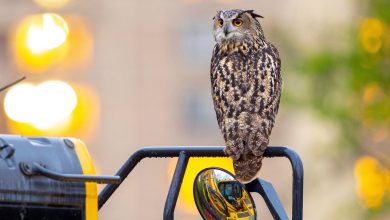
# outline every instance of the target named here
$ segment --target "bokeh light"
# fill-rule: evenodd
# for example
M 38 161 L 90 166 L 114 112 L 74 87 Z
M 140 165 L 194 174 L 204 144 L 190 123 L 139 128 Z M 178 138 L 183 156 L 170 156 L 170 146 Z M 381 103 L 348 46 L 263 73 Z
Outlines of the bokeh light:
M 65 86 L 58 86 L 62 88 L 60 92 L 58 88 L 51 90 L 52 95 L 41 98 L 37 102 L 31 98 L 28 102 L 23 102 L 12 103 L 11 113 L 17 105 L 24 107 L 24 110 L 16 111 L 17 114 L 23 115 L 15 120 L 14 117 L 15 113 L 11 114 L 13 118 L 9 115 L 6 105 L 9 105 L 4 103 L 4 108 L 9 119 L 7 122 L 9 130 L 14 133 L 31 136 L 73 136 L 82 138 L 85 141 L 92 137 L 96 129 L 100 111 L 100 104 L 99 99 L 93 89 L 85 85 L 75 84 Z M 27 85 L 24 83 L 16 86 L 6 94 L 6 100 L 12 90 L 11 99 L 15 102 L 12 94 L 15 88 L 17 94 L 21 92 L 17 90 L 30 91 L 33 97 L 41 91 L 47 91 L 54 86 L 53 81 L 49 81 L 36 86 L 31 84 L 27 84 L 28 89 L 23 89 Z M 45 118 L 43 112 L 53 111 L 47 114 L 53 119 Z M 46 102 L 54 99 L 58 99 L 50 103 Z M 23 98 L 28 97 L 24 93 Z M 44 103 L 40 106 L 36 106 L 40 103 Z M 59 109 L 61 105 L 64 109 Z M 64 93 L 60 96 L 57 96 L 61 93 Z M 43 85 L 43 89 L 39 87 Z M 41 108 L 49 108 L 44 110 Z M 15 96 L 20 98 L 20 95 Z M 19 100 L 26 101 L 26 99 Z M 21 119 L 28 119 L 26 120 L 19 120 Z M 76 99 L 76 103 L 73 101 Z M 55 104 L 58 106 L 53 106 Z
M 4 108 L 8 117 L 15 121 L 25 123 L 29 123 L 40 129 L 47 129 L 54 126 L 68 117 L 72 113 L 76 106 L 77 102 L 77 97 L 75 92 L 72 87 L 64 82 L 58 81 L 47 81 L 36 86 L 26 83 L 17 85 L 14 87 L 6 94 L 4 102 Z
M 35 88 L 32 84 L 26 83 L 22 83 L 17 85 L 10 89 L 5 97 L 4 104 L 4 108 L 6 113 L 8 117 L 16 121 L 21 122 L 30 122 L 31 119 L 29 111 L 30 107 L 34 105 L 33 100 L 33 94 L 31 91 L 35 90 Z
M 362 22 L 360 26 L 360 31 L 359 36 L 360 42 L 364 50 L 370 53 L 376 53 L 382 48 L 385 29 L 384 25 L 379 19 L 373 18 L 367 18 L 362 21 Z
M 38 14 L 27 17 L 20 22 L 16 27 L 11 37 L 13 45 L 11 45 L 16 64 L 23 70 L 35 73 L 39 73 L 48 69 L 52 66 L 62 61 L 62 60 L 66 54 L 66 43 L 69 31 L 68 23 L 59 15 L 52 13 L 44 13 L 42 14 Z
M 27 32 L 27 45 L 31 52 L 35 54 L 39 54 L 58 47 L 64 44 L 66 40 L 69 31 L 68 26 L 64 19 L 57 14 L 49 13 L 45 13 L 41 15 L 41 19 L 37 20 L 36 22 L 32 22 Z
M 217 167 L 225 169 L 229 171 L 234 174 L 232 162 L 231 158 L 190 158 L 187 167 L 182 184 L 180 192 L 178 199 L 178 207 L 184 211 L 190 213 L 194 214 L 198 213 L 194 199 L 193 194 L 193 185 L 195 178 L 200 171 L 206 168 L 211 167 Z M 168 171 L 169 181 L 171 181 L 177 163 L 177 159 L 172 159 L 169 164 Z
M 361 198 L 367 208 L 377 208 L 381 206 L 383 202 L 384 197 L 388 191 L 390 186 L 390 174 L 389 170 L 385 169 L 374 157 L 368 156 L 363 156 L 356 161 L 355 166 L 355 170 L 356 188 L 358 196 Z
M 362 97 L 365 104 L 369 104 L 374 101 L 377 96 L 381 93 L 381 89 L 377 83 L 373 83 L 369 84 L 364 88 L 363 97 Z

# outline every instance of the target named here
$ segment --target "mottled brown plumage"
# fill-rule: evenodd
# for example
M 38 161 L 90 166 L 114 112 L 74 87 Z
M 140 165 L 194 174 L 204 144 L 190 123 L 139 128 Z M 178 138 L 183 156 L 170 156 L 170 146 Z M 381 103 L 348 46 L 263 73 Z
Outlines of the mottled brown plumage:
M 259 171 L 262 165 L 263 154 L 269 142 L 269 138 L 274 124 L 280 101 L 282 81 L 280 72 L 281 64 L 277 49 L 269 42 L 265 38 L 263 31 L 257 17 L 262 17 L 251 10 L 237 10 L 218 11 L 214 19 L 214 36 L 217 43 L 214 48 L 211 63 L 211 77 L 212 95 L 218 123 L 226 143 L 225 153 L 232 158 L 236 176 L 240 182 L 247 183 L 258 177 Z

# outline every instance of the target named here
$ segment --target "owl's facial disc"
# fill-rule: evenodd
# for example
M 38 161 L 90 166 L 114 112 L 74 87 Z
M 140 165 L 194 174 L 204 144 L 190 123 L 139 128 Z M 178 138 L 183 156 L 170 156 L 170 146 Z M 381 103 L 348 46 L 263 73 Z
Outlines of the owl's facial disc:
M 221 45 L 237 42 L 242 41 L 248 38 L 248 27 L 249 23 L 248 18 L 240 14 L 230 15 L 232 16 L 226 16 L 225 13 L 219 13 L 214 19 L 214 37 L 217 43 Z
M 242 32 L 237 28 L 239 27 L 233 26 L 231 19 L 227 21 L 224 21 L 222 26 L 218 28 L 218 29 L 215 34 L 215 40 L 219 43 L 226 43 L 234 41 L 238 41 L 242 39 L 244 36 Z

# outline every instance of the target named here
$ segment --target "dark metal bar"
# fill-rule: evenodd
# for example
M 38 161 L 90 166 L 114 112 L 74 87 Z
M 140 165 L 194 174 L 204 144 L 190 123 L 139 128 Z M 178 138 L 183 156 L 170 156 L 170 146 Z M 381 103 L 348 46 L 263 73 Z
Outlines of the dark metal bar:
M 25 77 L 23 77 L 19 79 L 1 88 L 0 87 L 0 92 L 1 92 L 7 89 L 20 82 L 24 80 L 25 79 L 27 78 Z
M 256 192 L 260 194 L 263 198 L 274 219 L 277 220 L 287 220 L 289 219 L 283 206 L 277 194 L 277 193 L 271 183 L 261 179 L 257 179 L 245 185 L 250 192 Z
M 284 148 L 284 152 L 286 157 L 289 159 L 293 169 L 293 178 L 292 197 L 293 201 L 292 202 L 292 220 L 302 220 L 303 218 L 303 192 L 304 172 L 303 165 L 301 160 L 299 156 L 296 152 L 291 149 L 287 148 Z
M 23 173 L 27 175 L 41 175 L 49 178 L 52 179 L 65 182 L 94 182 L 104 184 L 120 184 L 121 180 L 119 176 L 95 176 L 91 175 L 73 174 L 64 174 L 60 173 L 50 170 L 35 162 L 30 165 L 25 163 L 21 163 L 20 167 Z
M 188 157 L 226 157 L 223 151 L 224 146 L 211 146 L 207 147 L 203 146 L 195 146 L 191 147 L 151 147 L 143 148 L 134 153 L 119 170 L 116 175 L 120 176 L 123 181 L 141 160 L 146 157 L 179 157 L 180 152 L 184 151 Z M 289 148 L 283 147 L 268 147 L 263 155 L 266 157 L 286 157 L 290 160 L 293 170 L 293 207 L 292 214 L 293 220 L 302 220 L 303 206 L 303 165 L 297 153 Z M 99 195 L 98 208 L 100 209 L 119 186 L 120 185 L 107 185 Z
M 120 176 L 122 181 L 126 179 L 129 174 L 134 168 L 138 163 L 138 162 L 144 158 L 145 158 L 146 154 L 144 149 L 141 149 L 137 151 L 132 155 L 129 158 L 122 166 L 115 175 Z M 115 191 L 119 186 L 120 184 L 118 185 L 108 185 L 99 193 L 98 200 L 98 209 L 100 210 L 106 202 L 108 199 Z
M 207 147 L 202 146 L 198 147 L 149 147 L 143 148 L 137 151 L 132 155 L 129 158 L 116 174 L 116 175 L 121 177 L 122 181 L 127 178 L 129 174 L 134 168 L 143 158 L 150 157 L 178 157 L 181 151 L 185 151 L 188 156 L 201 157 L 226 157 L 223 151 L 224 147 L 220 146 L 215 146 Z M 116 190 L 120 184 L 118 185 L 108 185 L 103 189 L 99 195 L 98 204 L 99 210 L 105 204 L 108 199 Z
M 179 155 L 178 161 L 175 170 L 171 183 L 168 193 L 164 209 L 164 215 L 163 219 L 166 220 L 173 220 L 174 218 L 174 212 L 177 200 L 180 190 L 183 179 L 185 173 L 189 158 L 186 153 L 185 151 L 181 151 Z
M 293 173 L 292 196 L 292 220 L 303 220 L 303 191 L 304 171 L 302 162 L 298 154 L 293 150 L 289 148 L 285 147 L 268 147 L 265 153 L 265 157 L 287 157 L 291 164 Z

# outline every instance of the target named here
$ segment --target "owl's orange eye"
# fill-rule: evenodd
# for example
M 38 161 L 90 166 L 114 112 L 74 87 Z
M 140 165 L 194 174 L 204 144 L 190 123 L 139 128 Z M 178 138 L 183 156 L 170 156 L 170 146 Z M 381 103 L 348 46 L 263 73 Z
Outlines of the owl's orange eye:
M 223 21 L 222 19 L 218 19 L 218 21 L 217 22 L 219 27 L 222 27 L 224 22 Z
M 234 26 L 239 27 L 243 24 L 243 21 L 241 19 L 237 18 L 232 21 L 232 22 Z

